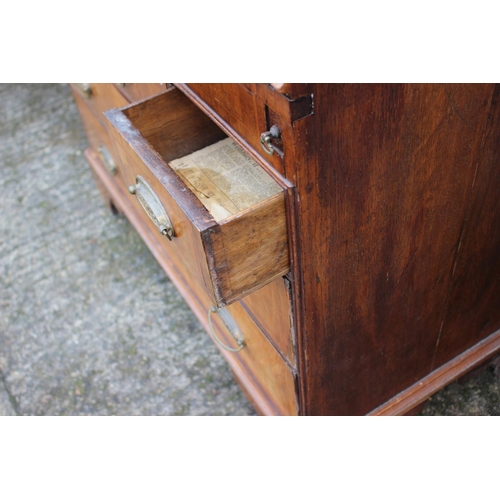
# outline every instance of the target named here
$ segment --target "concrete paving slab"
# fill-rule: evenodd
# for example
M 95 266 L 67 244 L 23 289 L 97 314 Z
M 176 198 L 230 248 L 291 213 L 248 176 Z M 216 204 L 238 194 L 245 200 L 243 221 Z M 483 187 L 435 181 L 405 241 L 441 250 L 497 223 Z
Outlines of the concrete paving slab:
M 233 380 L 230 370 L 174 287 L 126 219 L 112 215 L 103 205 L 82 152 L 87 146 L 86 138 L 68 87 L 61 85 L 1 85 L 0 90 L 0 135 L 1 187 L 0 275 L 3 283 L 0 289 L 0 369 L 7 388 L 22 415 L 255 415 L 254 411 Z

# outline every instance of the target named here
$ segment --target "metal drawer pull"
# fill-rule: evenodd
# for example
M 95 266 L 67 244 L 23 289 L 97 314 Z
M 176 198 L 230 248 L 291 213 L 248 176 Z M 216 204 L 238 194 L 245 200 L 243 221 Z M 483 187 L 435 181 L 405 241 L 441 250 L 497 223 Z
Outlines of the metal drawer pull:
M 246 346 L 243 335 L 238 326 L 234 320 L 228 312 L 224 309 L 218 309 L 212 305 L 208 311 L 208 317 L 209 329 L 212 337 L 215 342 L 223 348 L 228 351 L 233 352 L 238 352 Z M 226 327 L 235 340 L 239 347 L 237 348 L 232 348 L 226 345 L 219 339 L 214 330 L 212 322 L 212 314 L 214 312 L 219 314 L 220 317 Z
M 262 147 L 267 154 L 272 155 L 274 154 L 274 148 L 272 144 L 272 139 L 279 139 L 281 135 L 279 128 L 275 125 L 273 125 L 270 130 L 265 132 L 260 135 L 260 140 Z
M 108 149 L 103 145 L 102 145 L 98 147 L 98 152 L 101 159 L 102 160 L 105 167 L 111 175 L 116 175 L 118 171 L 117 167 Z
M 129 186 L 128 190 L 132 195 L 136 195 L 139 202 L 146 213 L 153 222 L 160 232 L 161 234 L 165 236 L 171 241 L 175 235 L 173 226 L 167 213 L 154 191 L 149 185 L 141 176 L 136 176 L 136 185 Z
M 82 94 L 85 98 L 89 99 L 90 98 L 92 94 L 92 90 L 90 84 L 88 83 L 77 83 L 76 85 L 78 89 Z

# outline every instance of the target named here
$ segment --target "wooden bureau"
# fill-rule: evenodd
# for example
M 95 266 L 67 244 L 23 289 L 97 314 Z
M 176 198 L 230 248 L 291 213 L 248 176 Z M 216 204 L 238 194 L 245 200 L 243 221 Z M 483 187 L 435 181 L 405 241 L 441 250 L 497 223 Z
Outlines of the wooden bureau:
M 437 390 L 476 368 L 487 365 L 500 355 L 500 206 L 498 200 L 500 181 L 500 118 L 498 85 L 280 84 L 70 84 L 90 142 L 86 154 L 102 196 L 110 208 L 127 216 L 223 354 L 243 391 L 262 415 L 400 415 L 413 413 Z M 276 185 L 272 194 L 219 221 L 168 163 L 214 144 L 228 137 Z

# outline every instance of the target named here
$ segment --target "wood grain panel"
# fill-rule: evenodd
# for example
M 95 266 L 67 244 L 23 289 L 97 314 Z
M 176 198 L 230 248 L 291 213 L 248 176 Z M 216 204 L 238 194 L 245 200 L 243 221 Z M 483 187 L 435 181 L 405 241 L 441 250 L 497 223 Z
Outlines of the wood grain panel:
M 300 156 L 294 161 L 298 192 L 298 227 L 301 257 L 301 322 L 299 335 L 305 411 L 310 414 L 364 414 L 429 373 L 442 320 L 456 254 L 469 199 L 493 88 L 489 85 L 317 85 L 314 94 L 315 102 L 314 115 L 294 123 L 296 150 Z
M 497 83 L 493 97 L 489 120 L 484 133 L 484 141 L 471 186 L 472 194 L 468 202 L 466 219 L 459 239 L 456 262 L 454 266 L 452 283 L 434 362 L 435 368 L 472 346 L 500 328 L 500 87 Z
M 457 379 L 461 374 L 466 374 L 485 363 L 492 363 L 500 352 L 500 329 L 466 351 L 441 366 L 415 384 L 409 387 L 379 407 L 371 411 L 369 415 L 374 416 L 404 415 L 426 402 L 428 398 L 439 390 Z

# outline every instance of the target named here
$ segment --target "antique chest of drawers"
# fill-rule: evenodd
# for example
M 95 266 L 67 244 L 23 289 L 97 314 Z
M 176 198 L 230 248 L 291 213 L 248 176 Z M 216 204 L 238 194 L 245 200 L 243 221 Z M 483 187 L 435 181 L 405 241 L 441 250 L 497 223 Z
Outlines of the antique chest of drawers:
M 400 415 L 413 413 L 437 390 L 473 369 L 490 363 L 500 352 L 500 207 L 498 202 L 500 138 L 497 85 L 199 84 L 70 84 L 89 139 L 86 156 L 108 207 L 127 216 L 222 352 L 245 394 L 262 415 Z

